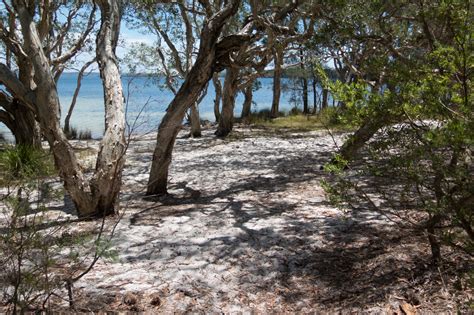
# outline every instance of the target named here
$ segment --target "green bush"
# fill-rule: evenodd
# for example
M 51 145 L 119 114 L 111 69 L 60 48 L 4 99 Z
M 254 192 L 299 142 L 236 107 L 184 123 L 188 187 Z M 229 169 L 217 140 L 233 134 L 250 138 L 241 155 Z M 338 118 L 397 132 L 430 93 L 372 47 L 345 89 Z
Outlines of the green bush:
M 341 120 L 340 111 L 342 111 L 338 108 L 332 107 L 327 107 L 319 112 L 318 115 L 318 119 L 322 125 L 329 126 L 334 126 L 341 125 L 343 122 L 342 118 Z
M 41 149 L 36 149 L 30 146 L 24 145 L 19 145 L 17 146 L 10 146 L 0 151 L 0 161 L 1 171 L 0 175 L 2 179 L 7 181 L 18 180 L 23 180 L 31 178 L 50 175 L 54 173 L 54 165 L 51 156 Z

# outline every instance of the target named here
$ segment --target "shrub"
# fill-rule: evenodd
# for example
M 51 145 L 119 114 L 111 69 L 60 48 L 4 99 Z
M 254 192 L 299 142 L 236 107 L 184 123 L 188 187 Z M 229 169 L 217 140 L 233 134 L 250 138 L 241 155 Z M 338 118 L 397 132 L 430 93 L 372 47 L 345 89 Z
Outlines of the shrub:
M 78 132 L 76 128 L 72 126 L 64 130 L 65 134 L 67 138 L 67 139 L 71 140 L 73 139 L 77 139 Z
M 289 111 L 288 115 L 291 116 L 301 115 L 303 113 L 302 110 L 301 111 L 298 107 L 294 107 Z
M 74 308 L 72 284 L 90 271 L 97 260 L 102 257 L 114 258 L 115 253 L 109 250 L 111 240 L 105 238 L 103 231 L 104 223 L 98 231 L 81 229 L 80 231 L 70 229 L 69 220 L 56 217 L 52 218 L 44 197 L 45 178 L 51 165 L 49 156 L 40 150 L 35 150 L 25 146 L 18 146 L 2 151 L 1 156 L 3 176 L 14 179 L 14 186 L 8 188 L 8 194 L 0 196 L 3 205 L 0 209 L 0 304 L 7 306 L 8 313 L 41 312 L 49 313 L 53 308 L 50 299 L 55 297 L 61 300 L 68 300 L 71 308 Z M 63 196 L 63 191 L 53 191 L 51 195 L 57 193 Z M 9 186 L 13 181 L 7 181 Z
M 22 180 L 30 178 L 50 175 L 54 173 L 54 164 L 51 156 L 41 149 L 36 149 L 30 146 L 24 145 L 20 145 L 16 146 L 8 146 L 0 152 L 0 156 L 1 176 L 3 180 L 11 181 L 12 180 Z
M 72 126 L 68 128 L 70 129 L 65 129 L 64 131 L 66 135 L 66 137 L 70 140 L 88 140 L 92 139 L 92 134 L 91 130 L 88 129 L 84 130 L 79 130 L 75 127 Z
M 343 122 L 340 115 L 340 110 L 339 108 L 331 107 L 327 107 L 318 113 L 318 120 L 320 121 L 322 125 L 329 126 L 336 126 L 342 124 Z
M 87 129 L 83 131 L 81 131 L 79 132 L 78 139 L 81 140 L 88 140 L 92 139 L 92 135 L 91 130 Z

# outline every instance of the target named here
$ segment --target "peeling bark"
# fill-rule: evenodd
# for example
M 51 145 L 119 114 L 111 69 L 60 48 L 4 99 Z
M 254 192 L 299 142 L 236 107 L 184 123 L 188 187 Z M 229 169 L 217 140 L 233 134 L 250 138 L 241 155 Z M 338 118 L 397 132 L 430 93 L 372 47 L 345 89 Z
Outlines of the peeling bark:
M 118 1 L 112 0 L 103 0 L 96 3 L 100 6 L 102 24 L 96 40 L 96 55 L 104 90 L 105 120 L 105 130 L 103 138 L 100 144 L 95 173 L 91 183 L 91 188 L 93 196 L 97 205 L 97 211 L 102 214 L 111 214 L 115 212 L 116 205 L 121 185 L 122 172 L 125 160 L 126 143 L 125 140 L 125 129 L 126 123 L 125 119 L 124 102 L 122 83 L 115 51 L 117 45 L 120 27 L 121 17 L 121 9 Z
M 24 2 L 15 2 L 15 9 L 19 16 L 24 42 L 24 48 L 34 69 L 34 84 L 36 84 L 34 103 L 37 117 L 40 123 L 42 132 L 49 144 L 60 176 L 76 207 L 79 216 L 84 217 L 103 216 L 114 212 L 120 183 L 120 177 L 123 164 L 125 119 L 123 108 L 123 102 L 121 84 L 115 56 L 115 49 L 117 42 L 120 18 L 118 5 L 116 1 L 98 1 L 102 15 L 102 23 L 97 42 L 97 52 L 105 89 L 106 127 L 105 135 L 100 147 L 96 169 L 91 181 L 87 180 L 83 173 L 72 148 L 60 126 L 60 105 L 56 85 L 49 61 L 44 51 L 31 10 Z M 21 84 L 16 87 L 21 89 Z

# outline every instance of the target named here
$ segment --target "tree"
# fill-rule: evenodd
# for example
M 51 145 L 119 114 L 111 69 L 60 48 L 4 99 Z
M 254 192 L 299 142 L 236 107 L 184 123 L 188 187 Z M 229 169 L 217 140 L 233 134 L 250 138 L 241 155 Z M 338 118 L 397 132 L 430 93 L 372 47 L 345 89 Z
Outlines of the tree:
M 235 0 L 219 6 L 217 1 L 214 6 L 208 1 L 199 1 L 206 15 L 201 31 L 199 50 L 194 64 L 170 105 L 159 127 L 156 146 L 153 157 L 147 191 L 147 195 L 158 195 L 167 193 L 168 169 L 171 161 L 172 151 L 176 137 L 179 131 L 181 122 L 187 109 L 194 103 L 214 73 L 232 65 L 232 55 L 243 47 L 248 47 L 249 43 L 257 43 L 263 36 L 265 30 L 276 28 L 281 33 L 292 35 L 294 30 L 283 27 L 278 28 L 278 22 L 282 21 L 299 6 L 299 2 L 295 1 L 281 7 L 275 5 L 271 13 L 273 24 L 260 13 L 268 12 L 267 7 L 263 4 L 252 3 L 251 17 L 247 18 L 238 32 L 219 38 L 223 27 L 230 17 L 236 14 L 240 5 L 240 1 Z
M 206 14 L 201 31 L 199 50 L 195 61 L 181 86 L 177 92 L 160 124 L 157 137 L 157 141 L 153 156 L 152 164 L 147 189 L 147 195 L 163 194 L 167 192 L 167 188 L 168 170 L 172 155 L 172 150 L 183 119 L 186 112 L 196 101 L 215 71 L 220 56 L 219 51 L 224 54 L 239 44 L 234 42 L 240 38 L 223 39 L 219 41 L 220 34 L 224 25 L 229 18 L 236 13 L 240 4 L 240 0 L 233 0 L 216 9 L 207 1 L 200 2 Z M 239 37 L 250 36 L 243 34 Z
M 212 80 L 214 87 L 215 92 L 214 105 L 214 113 L 216 122 L 218 122 L 220 118 L 220 106 L 222 95 L 222 85 L 219 78 L 219 74 L 218 73 L 214 73 Z
M 372 25 L 373 21 L 359 15 L 359 21 L 364 21 L 368 34 L 357 32 L 350 35 L 354 41 L 372 51 L 373 59 L 360 64 L 357 70 L 353 64 L 345 61 L 358 78 L 355 82 L 349 83 L 336 82 L 332 87 L 337 97 L 346 104 L 346 119 L 357 121 L 361 126 L 336 158 L 341 167 L 347 165 L 346 155 L 355 159 L 355 148 L 365 146 L 368 157 L 363 166 L 339 175 L 339 181 L 333 188 L 340 197 L 351 202 L 366 201 L 375 209 L 383 213 L 396 216 L 416 229 L 423 229 L 430 244 L 433 262 L 441 260 L 441 244 L 445 243 L 462 249 L 471 255 L 474 244 L 474 218 L 472 214 L 473 191 L 472 140 L 474 135 L 472 89 L 472 57 L 469 53 L 473 48 L 472 8 L 467 1 L 455 0 L 447 2 L 430 2 L 378 4 L 370 7 L 373 15 L 381 17 Z M 351 5 L 352 12 L 368 12 L 366 8 Z M 353 178 L 367 178 L 370 183 L 356 182 Z M 378 131 L 378 137 L 372 137 Z
M 272 50 L 274 63 L 273 78 L 273 94 L 271 110 L 271 117 L 274 118 L 278 117 L 281 94 L 281 84 L 282 70 L 282 66 L 284 62 L 284 48 L 281 43 L 276 43 L 275 47 Z
M 95 10 L 89 11 L 84 9 L 87 5 L 82 2 L 63 1 L 65 2 L 46 2 L 38 16 L 38 34 L 45 47 L 46 56 L 51 62 L 54 79 L 57 81 L 67 65 L 85 43 L 95 24 L 94 14 Z M 16 31 L 18 27 L 18 20 L 13 6 L 6 1 L 2 4 L 5 14 L 0 19 L 0 38 L 3 44 L 5 56 L 5 64 L 1 64 L 3 76 L 10 76 L 17 70 L 17 78 L 30 94 L 36 88 L 33 78 L 33 67 L 29 58 L 21 46 L 21 39 Z M 39 127 L 35 120 L 35 112 L 32 98 L 27 101 L 14 93 L 6 85 L 7 91 L 2 91 L 1 101 L 0 120 L 12 131 L 17 144 L 32 146 L 37 148 L 41 148 L 41 137 Z M 66 15 L 66 21 L 60 21 L 57 15 L 53 13 L 62 10 Z M 80 36 L 72 38 L 69 33 L 73 29 Z
M 14 2 L 13 8 L 17 15 L 21 26 L 22 42 L 21 49 L 24 53 L 24 57 L 34 70 L 34 74 L 31 78 L 36 88 L 30 91 L 7 67 L 0 67 L 0 80 L 7 88 L 10 93 L 29 106 L 35 113 L 43 134 L 50 145 L 59 175 L 72 199 L 80 216 L 85 217 L 108 215 L 115 212 L 118 193 L 121 182 L 121 174 L 124 162 L 125 146 L 124 140 L 125 120 L 121 82 L 115 52 L 120 24 L 121 12 L 121 6 L 118 1 L 96 1 L 101 11 L 101 24 L 96 43 L 96 51 L 104 87 L 105 117 L 105 134 L 100 144 L 96 168 L 92 178 L 88 181 L 77 160 L 73 149 L 60 126 L 60 105 L 56 85 L 57 76 L 62 72 L 60 61 L 66 60 L 77 53 L 81 48 L 84 41 L 82 37 L 69 51 L 53 59 L 48 58 L 49 53 L 45 29 L 49 28 L 51 20 L 41 15 L 37 16 L 38 7 L 37 3 L 27 3 L 23 1 Z M 54 14 L 55 13 L 44 9 L 42 13 Z
M 187 1 L 179 1 L 175 2 L 159 4 L 138 2 L 134 4 L 135 10 L 132 15 L 132 24 L 137 28 L 144 28 L 156 35 L 157 41 L 152 45 L 140 44 L 131 53 L 133 60 L 133 67 L 136 67 L 137 60 L 137 56 L 145 69 L 165 78 L 165 85 L 175 96 L 178 91 L 179 81 L 184 79 L 188 74 L 194 62 L 196 49 L 199 42 L 195 40 L 199 37 L 198 31 L 203 19 L 202 14 L 193 9 L 194 4 Z M 198 106 L 203 97 L 197 100 L 190 108 L 188 117 L 191 124 L 191 137 L 201 137 L 201 132 L 200 119 Z

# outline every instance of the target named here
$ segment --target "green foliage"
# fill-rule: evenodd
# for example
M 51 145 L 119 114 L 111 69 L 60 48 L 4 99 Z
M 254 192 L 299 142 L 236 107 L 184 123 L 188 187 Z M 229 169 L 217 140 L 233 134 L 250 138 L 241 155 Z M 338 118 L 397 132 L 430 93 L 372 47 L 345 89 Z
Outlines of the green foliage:
M 370 119 L 383 121 L 386 126 L 367 146 L 368 160 L 356 170 L 340 174 L 328 191 L 329 195 L 343 196 L 348 201 L 360 200 L 373 201 L 368 192 L 375 194 L 387 204 L 392 205 L 391 209 L 378 209 L 409 220 L 410 212 L 396 213 L 407 208 L 419 213 L 418 226 L 433 230 L 438 241 L 460 248 L 472 254 L 474 246 L 474 217 L 471 212 L 474 201 L 474 170 L 472 162 L 474 131 L 472 88 L 474 63 L 473 58 L 472 23 L 466 23 L 471 13 L 463 8 L 463 1 L 451 1 L 449 6 L 433 4 L 430 15 L 434 24 L 447 18 L 448 11 L 451 25 L 450 31 L 446 33 L 437 33 L 431 44 L 406 52 L 406 59 L 374 57 L 372 61 L 357 65 L 366 70 L 367 76 L 348 83 L 330 81 L 321 69 L 317 70 L 323 82 L 335 97 L 344 103 L 344 110 L 338 113 L 342 121 L 358 125 Z M 429 38 L 412 38 L 413 33 L 400 30 L 398 41 L 428 43 Z M 369 73 L 378 73 L 383 67 L 386 74 L 382 83 L 377 86 L 367 78 Z M 340 167 L 336 164 L 329 171 L 338 172 Z M 360 16 L 358 21 L 365 21 Z
M 0 153 L 0 160 L 1 178 L 3 182 L 23 180 L 28 180 L 34 178 L 48 176 L 54 174 L 54 166 L 52 157 L 43 150 L 39 150 L 29 146 L 21 145 L 16 146 L 5 147 Z

